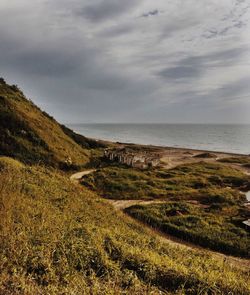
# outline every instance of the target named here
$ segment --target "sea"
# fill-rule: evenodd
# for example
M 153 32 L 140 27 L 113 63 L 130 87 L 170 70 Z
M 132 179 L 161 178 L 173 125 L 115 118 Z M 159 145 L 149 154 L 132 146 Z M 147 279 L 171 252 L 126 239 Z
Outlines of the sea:
M 202 150 L 215 151 L 250 155 L 250 125 L 240 125 L 204 124 L 119 124 L 113 124 L 101 123 L 91 124 L 66 124 L 76 132 L 90 138 L 106 140 L 115 142 L 132 143 L 171 147 L 197 149 Z

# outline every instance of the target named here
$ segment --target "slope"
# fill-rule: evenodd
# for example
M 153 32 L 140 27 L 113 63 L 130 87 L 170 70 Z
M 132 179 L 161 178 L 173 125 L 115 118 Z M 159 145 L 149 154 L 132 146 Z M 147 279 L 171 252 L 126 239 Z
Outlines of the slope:
M 76 142 L 72 136 L 67 135 L 61 125 L 54 119 L 44 112 L 43 112 L 33 103 L 24 96 L 17 86 L 9 86 L 1 77 L 0 82 L 0 154 L 14 157 L 26 163 L 36 163 L 51 164 L 57 166 L 63 166 L 66 162 L 73 166 L 80 166 L 85 164 L 89 159 L 89 151 L 81 145 Z M 84 136 L 81 141 L 84 141 Z

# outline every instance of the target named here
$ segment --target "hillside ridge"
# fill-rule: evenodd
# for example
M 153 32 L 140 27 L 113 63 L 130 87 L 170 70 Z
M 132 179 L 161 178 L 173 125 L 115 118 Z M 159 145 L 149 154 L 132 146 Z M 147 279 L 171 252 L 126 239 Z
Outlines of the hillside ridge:
M 30 100 L 26 98 L 22 91 L 15 85 L 8 85 L 3 78 L 0 78 L 0 154 L 13 157 L 23 162 L 31 164 L 35 163 L 39 163 L 51 165 L 58 167 L 66 168 L 66 166 L 73 168 L 81 167 L 89 161 L 90 155 L 90 149 L 103 146 L 102 144 L 94 140 L 89 139 L 74 132 L 65 126 L 60 124 L 52 117 L 43 111 Z

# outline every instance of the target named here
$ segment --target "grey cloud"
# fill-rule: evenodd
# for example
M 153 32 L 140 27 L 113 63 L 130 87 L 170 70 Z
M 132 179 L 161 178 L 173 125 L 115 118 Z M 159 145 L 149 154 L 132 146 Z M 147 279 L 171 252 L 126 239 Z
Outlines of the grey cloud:
M 209 107 L 215 108 L 227 105 L 227 102 L 238 101 L 238 99 L 243 98 L 247 101 L 250 96 L 250 88 L 249 79 L 250 77 L 246 77 L 235 81 L 231 83 L 226 83 L 222 85 L 217 87 L 206 94 L 203 94 L 202 91 L 184 91 L 179 93 L 180 96 L 184 97 L 187 102 L 191 105 L 199 106 L 204 108 Z
M 204 38 L 211 39 L 217 37 L 224 36 L 228 34 L 230 30 L 235 29 L 240 29 L 245 26 L 246 26 L 246 23 L 242 21 L 235 21 L 233 25 L 226 27 L 220 30 L 210 30 L 202 35 Z
M 14 64 L 15 68 L 24 74 L 30 75 L 45 76 L 52 76 L 57 77 L 68 76 L 73 74 L 79 70 L 79 64 L 76 56 L 66 56 L 68 55 L 57 51 L 37 50 L 34 51 L 28 51 L 17 55 L 11 58 L 11 63 Z
M 191 10 L 184 8 L 180 15 L 175 1 L 160 1 L 154 4 L 158 9 L 152 11 L 150 1 L 92 0 L 71 0 L 39 1 L 35 5 L 27 0 L 21 0 L 27 4 L 22 7 L 17 0 L 13 0 L 10 9 L 0 12 L 0 63 L 1 73 L 10 83 L 19 85 L 27 95 L 61 121 L 74 122 L 94 121 L 144 121 L 145 117 L 151 121 L 168 120 L 167 114 L 177 121 L 182 119 L 188 104 L 190 118 L 198 118 L 196 106 L 201 110 L 209 105 L 213 112 L 217 105 L 227 104 L 228 100 L 250 93 L 247 73 L 239 67 L 232 73 L 233 77 L 227 77 L 227 66 L 233 67 L 238 64 L 246 62 L 249 48 L 239 34 L 232 39 L 215 38 L 198 40 L 193 36 L 200 36 L 201 15 L 193 16 Z M 245 21 L 233 17 L 235 27 L 239 27 L 238 32 L 246 32 Z M 208 23 L 212 21 L 215 28 L 214 33 L 221 31 L 221 27 L 217 26 L 218 20 L 209 14 Z M 212 73 L 218 74 L 217 86 L 206 87 L 214 77 Z M 231 26 L 232 18 L 227 18 L 224 29 Z M 168 8 L 172 9 L 177 18 L 167 14 Z M 166 17 L 159 15 L 162 10 L 166 13 Z M 212 29 L 202 22 L 207 31 Z M 144 18 L 139 17 L 142 12 L 146 12 Z M 200 85 L 200 77 L 205 86 Z M 14 13 L 12 7 L 17 3 Z M 154 18 L 152 22 L 146 17 Z M 209 113 L 213 121 L 213 113 Z M 226 115 L 222 114 L 222 122 Z M 229 84 L 234 78 L 235 82 Z
M 171 80 L 175 80 L 190 79 L 199 77 L 201 74 L 201 70 L 198 68 L 191 66 L 181 66 L 180 64 L 180 66 L 169 68 L 163 70 L 158 73 L 161 77 L 166 78 Z
M 46 35 L 43 42 L 37 42 L 38 37 L 27 46 L 27 39 L 18 38 L 18 31 L 16 39 L 14 36 L 11 37 L 0 28 L 1 41 L 0 48 L 1 55 L 5 57 L 0 60 L 0 68 L 5 69 L 19 75 L 24 79 L 27 77 L 32 77 L 32 80 L 39 79 L 42 85 L 42 78 L 47 84 L 47 78 L 54 81 L 54 87 L 58 84 L 58 88 L 69 88 L 65 85 L 71 85 L 72 99 L 77 99 L 81 94 L 83 89 L 95 89 L 109 92 L 116 91 L 121 91 L 131 83 L 132 79 L 127 75 L 121 71 L 117 71 L 115 65 L 106 60 L 103 48 L 89 45 L 83 35 L 81 42 L 77 43 L 71 38 L 57 38 L 52 41 L 47 40 Z M 59 95 L 54 95 L 62 100 L 64 99 L 64 95 L 58 90 Z M 51 88 L 45 84 L 44 88 Z M 52 92 L 58 92 L 53 89 Z M 65 86 L 61 86 L 62 82 Z M 44 90 L 40 89 L 41 93 Z
M 234 4 L 234 6 L 227 15 L 223 16 L 221 20 L 222 26 L 222 28 L 216 28 L 216 27 L 207 31 L 202 35 L 204 38 L 211 39 L 225 36 L 229 34 L 232 30 L 237 29 L 241 29 L 245 26 L 247 26 L 247 20 L 243 20 L 243 17 L 247 14 L 250 7 L 250 5 L 245 2 L 247 1 L 243 0 L 236 0 Z
M 238 62 L 249 51 L 249 47 L 247 46 L 243 46 L 241 47 L 237 47 L 229 49 L 221 50 L 206 54 L 207 55 L 190 56 L 181 60 L 180 63 L 189 66 L 195 66 L 193 65 L 200 66 L 213 67 L 226 66 L 234 64 Z
M 226 62 L 224 63 L 231 61 L 231 62 L 236 61 L 249 51 L 249 47 L 247 46 L 243 46 L 241 47 L 237 47 L 229 49 L 222 50 L 218 50 L 214 52 L 209 53 L 205 55 L 189 56 L 191 57 L 184 58 L 181 62 L 185 64 L 186 65 L 190 65 L 203 63 L 214 62 Z
M 210 93 L 210 96 L 215 98 L 216 99 L 223 98 L 224 100 L 231 99 L 237 99 L 242 96 L 244 96 L 248 94 L 249 99 L 250 97 L 250 85 L 249 80 L 250 82 L 250 77 L 244 77 L 243 79 L 237 80 L 232 83 L 227 83 L 214 91 Z
M 157 73 L 157 74 L 166 79 L 173 80 L 177 81 L 185 79 L 186 80 L 200 77 L 210 67 L 221 67 L 234 64 L 246 53 L 248 52 L 248 47 L 240 47 L 238 48 L 234 48 L 225 50 L 221 50 L 216 52 L 205 55 L 197 56 L 190 56 L 179 60 L 176 66 L 166 68 Z
M 167 24 L 162 28 L 162 33 L 160 34 L 159 41 L 161 41 L 167 38 L 173 37 L 176 34 L 181 31 L 189 29 L 196 26 L 200 24 L 200 20 L 193 18 L 189 18 L 187 19 L 176 19 L 176 21 L 174 22 L 168 22 L 167 20 Z
M 78 14 L 94 22 L 104 21 L 105 20 L 122 15 L 123 14 L 130 10 L 135 6 L 139 4 L 140 0 L 128 0 L 124 1 L 114 0 L 101 0 L 97 1 L 93 1 L 94 3 L 84 6 L 83 8 Z
M 151 16 L 155 16 L 159 14 L 159 10 L 157 9 L 150 11 L 146 13 L 142 14 L 142 17 L 146 17 L 146 18 Z
M 106 29 L 102 30 L 101 31 L 99 34 L 101 37 L 123 37 L 123 36 L 132 32 L 135 30 L 135 26 L 134 24 L 130 22 L 130 23 L 121 24 L 112 26 Z

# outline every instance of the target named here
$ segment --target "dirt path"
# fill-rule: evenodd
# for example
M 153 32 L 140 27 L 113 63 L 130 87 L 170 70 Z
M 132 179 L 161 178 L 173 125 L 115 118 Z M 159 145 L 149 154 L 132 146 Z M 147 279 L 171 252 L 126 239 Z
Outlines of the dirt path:
M 75 181 L 77 181 L 78 182 L 83 176 L 88 175 L 96 171 L 96 169 L 90 169 L 88 170 L 87 170 L 73 174 L 72 176 L 71 174 L 70 180 Z
M 109 198 L 108 202 L 111 203 L 114 208 L 118 210 L 123 210 L 131 206 L 136 205 L 145 205 L 156 204 L 160 204 L 166 202 L 163 200 L 148 200 L 150 201 L 144 200 L 110 200 Z

